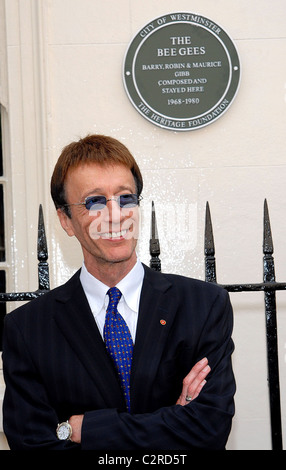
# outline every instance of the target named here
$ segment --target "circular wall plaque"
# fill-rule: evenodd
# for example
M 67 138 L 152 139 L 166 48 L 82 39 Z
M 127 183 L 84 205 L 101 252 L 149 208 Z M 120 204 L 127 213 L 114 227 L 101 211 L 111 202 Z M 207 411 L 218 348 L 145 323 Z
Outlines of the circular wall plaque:
M 226 111 L 232 102 L 236 94 L 240 79 L 240 66 L 238 54 L 232 41 L 223 29 L 214 22 L 209 19 L 196 14 L 183 12 L 169 14 L 153 20 L 140 30 L 129 45 L 124 61 L 123 78 L 126 91 L 132 103 L 140 114 L 154 124 L 166 129 L 185 131 L 197 129 L 212 123 Z

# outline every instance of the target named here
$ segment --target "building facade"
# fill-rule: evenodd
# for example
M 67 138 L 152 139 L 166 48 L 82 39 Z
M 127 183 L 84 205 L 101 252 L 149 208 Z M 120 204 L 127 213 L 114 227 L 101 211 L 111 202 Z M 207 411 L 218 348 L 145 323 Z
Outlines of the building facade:
M 51 287 L 55 287 L 69 278 L 82 264 L 81 252 L 75 241 L 67 238 L 59 225 L 49 192 L 50 179 L 54 165 L 63 147 L 70 142 L 91 133 L 107 134 L 119 139 L 131 150 L 141 167 L 145 184 L 143 193 L 141 235 L 138 249 L 141 260 L 148 264 L 151 211 L 151 201 L 155 202 L 161 249 L 162 270 L 204 279 L 204 222 L 206 201 L 210 203 L 216 244 L 218 283 L 262 282 L 262 235 L 263 201 L 267 199 L 271 218 L 275 252 L 277 280 L 286 281 L 285 223 L 286 209 L 285 181 L 286 175 L 285 149 L 286 105 L 286 35 L 285 28 L 286 12 L 283 0 L 266 1 L 200 0 L 162 0 L 156 1 L 120 0 L 0 0 L 0 94 L 1 116 L 0 211 L 0 284 L 8 293 L 37 289 L 37 228 L 39 203 L 43 206 L 48 243 Z M 227 31 L 238 50 L 241 67 L 240 85 L 231 107 L 218 119 L 206 126 L 185 132 L 160 127 L 144 118 L 131 103 L 123 83 L 123 63 L 128 46 L 134 36 L 154 19 L 173 12 L 191 12 L 207 17 Z M 234 309 L 234 339 L 236 346 L 233 363 L 237 381 L 236 414 L 228 445 L 230 450 L 271 448 L 263 293 L 233 293 L 231 297 Z M 277 296 L 280 384 L 282 397 L 286 386 L 286 293 L 281 291 Z M 286 435 L 286 409 L 282 399 L 282 425 Z M 5 388 L 1 374 L 0 400 Z M 7 314 L 18 305 L 10 303 L 7 307 Z M 7 447 L 3 433 L 0 446 Z

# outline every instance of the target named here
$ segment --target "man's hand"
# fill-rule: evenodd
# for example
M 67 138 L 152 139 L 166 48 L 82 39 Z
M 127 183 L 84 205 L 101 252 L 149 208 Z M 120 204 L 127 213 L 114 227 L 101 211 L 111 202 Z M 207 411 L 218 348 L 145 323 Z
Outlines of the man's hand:
M 187 405 L 190 401 L 194 400 L 199 394 L 206 382 L 205 378 L 211 370 L 208 364 L 207 358 L 203 358 L 203 359 L 196 363 L 187 376 L 184 378 L 183 383 L 182 391 L 180 396 L 176 403 L 183 406 Z

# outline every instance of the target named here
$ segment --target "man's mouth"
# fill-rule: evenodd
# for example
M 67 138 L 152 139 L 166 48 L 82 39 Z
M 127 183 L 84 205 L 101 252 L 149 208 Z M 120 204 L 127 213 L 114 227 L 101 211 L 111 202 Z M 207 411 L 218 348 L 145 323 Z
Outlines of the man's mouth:
M 125 222 L 119 227 L 115 227 L 109 226 L 101 227 L 101 224 L 97 225 L 95 223 L 90 225 L 90 229 L 89 233 L 91 238 L 95 240 L 99 239 L 111 241 L 121 241 L 126 240 L 133 239 L 138 237 L 136 227 L 132 222 Z M 104 231 L 105 228 L 108 231 Z M 119 230 L 114 230 L 116 228 Z
M 107 239 L 115 239 L 124 238 L 129 231 L 130 230 L 125 229 L 117 232 L 113 231 L 114 232 L 108 232 L 102 233 L 100 234 L 100 238 Z

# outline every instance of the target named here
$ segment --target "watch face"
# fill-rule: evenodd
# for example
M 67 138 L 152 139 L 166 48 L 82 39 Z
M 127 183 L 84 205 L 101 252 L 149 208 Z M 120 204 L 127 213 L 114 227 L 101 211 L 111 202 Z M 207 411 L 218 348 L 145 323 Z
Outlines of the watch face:
M 59 425 L 57 429 L 57 435 L 58 439 L 63 440 L 65 440 L 69 438 L 71 433 L 70 432 L 71 429 L 69 424 L 67 423 L 63 423 Z

